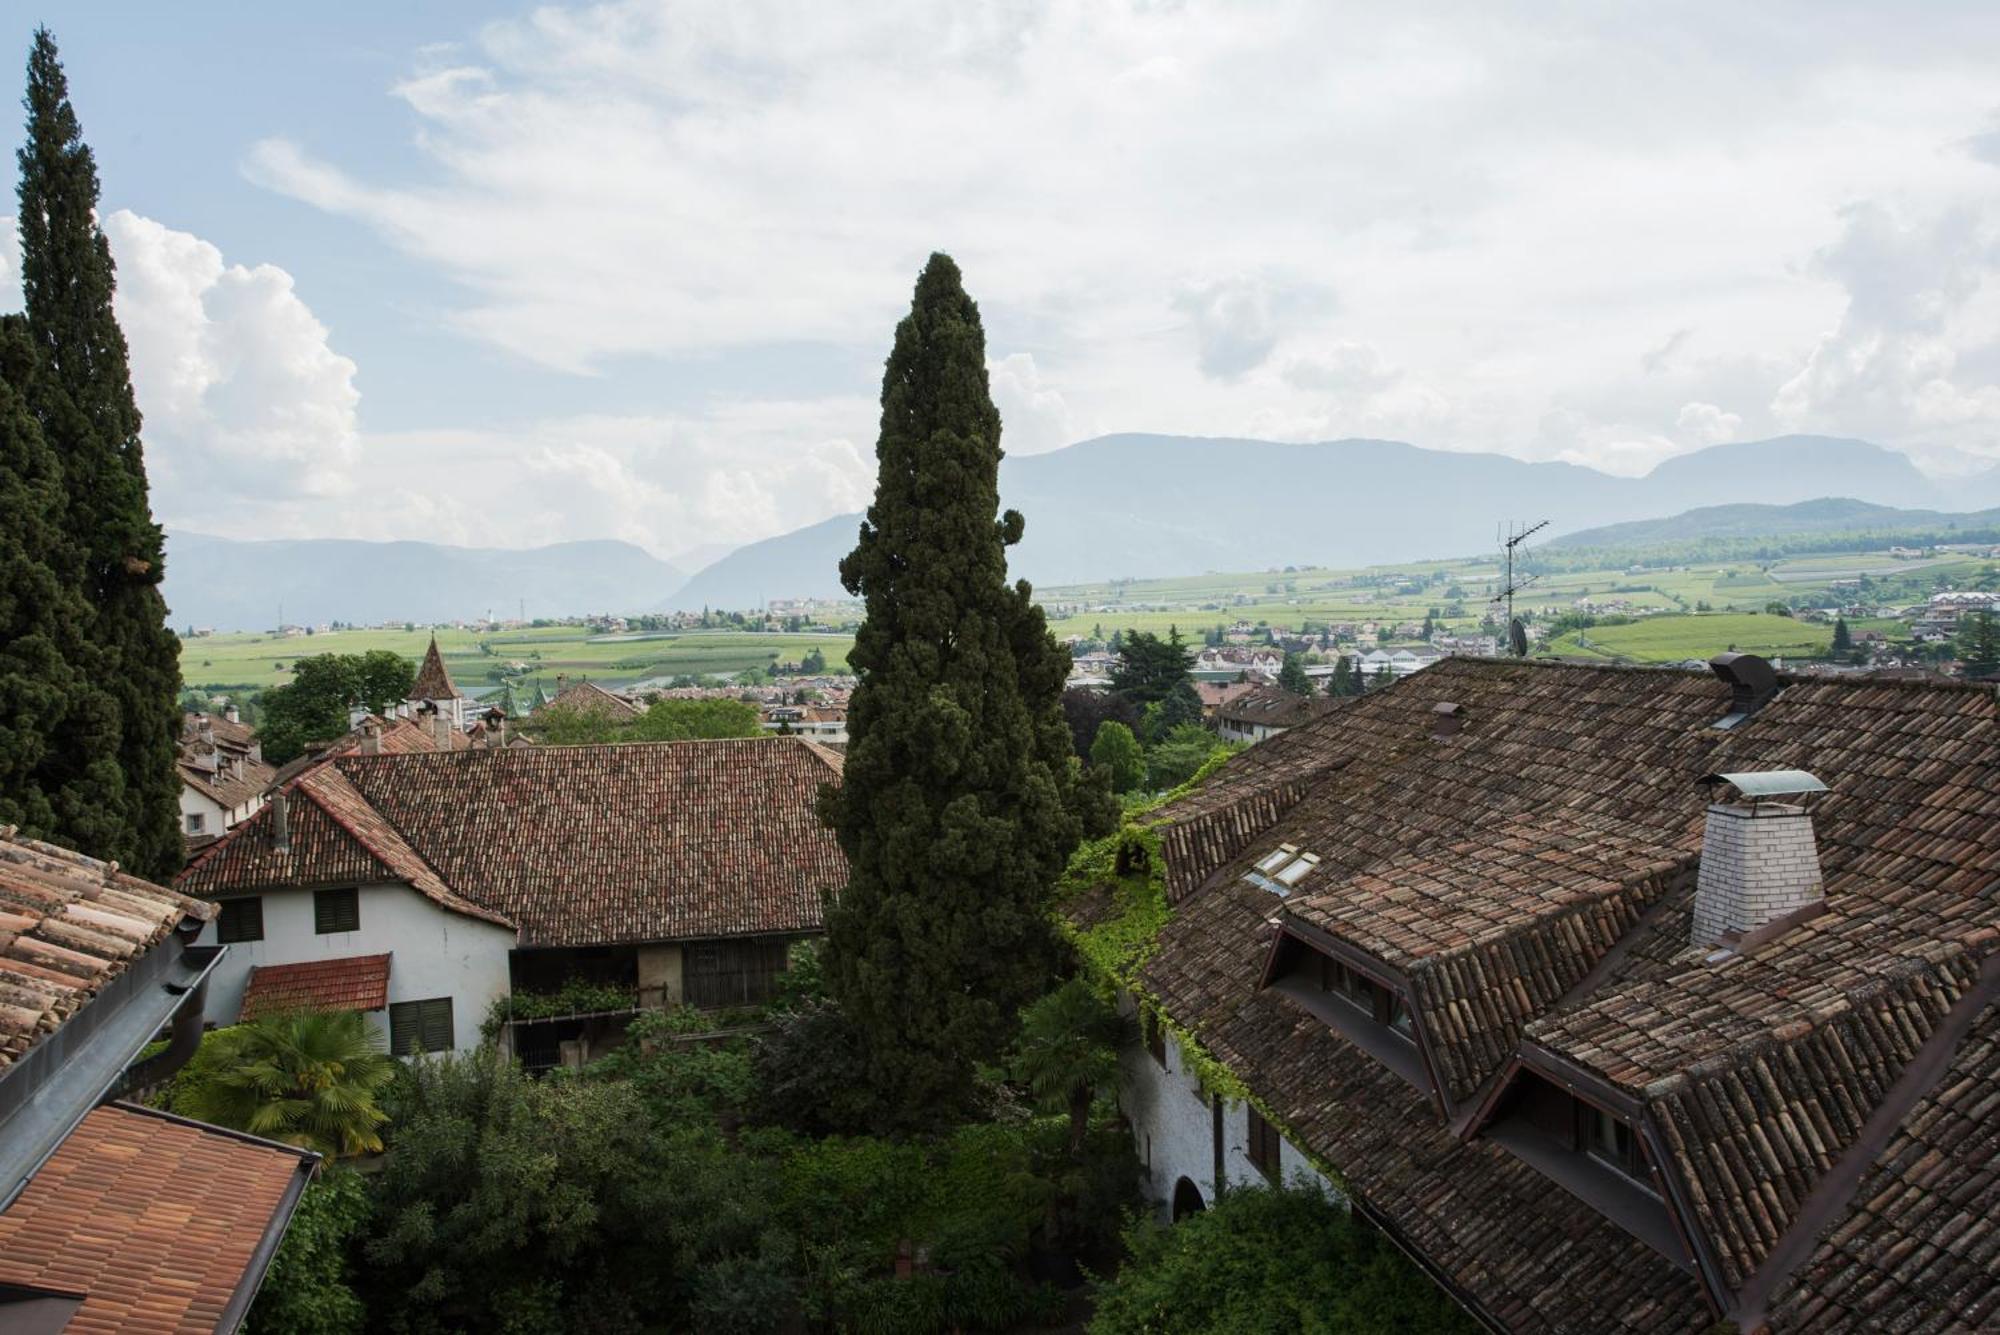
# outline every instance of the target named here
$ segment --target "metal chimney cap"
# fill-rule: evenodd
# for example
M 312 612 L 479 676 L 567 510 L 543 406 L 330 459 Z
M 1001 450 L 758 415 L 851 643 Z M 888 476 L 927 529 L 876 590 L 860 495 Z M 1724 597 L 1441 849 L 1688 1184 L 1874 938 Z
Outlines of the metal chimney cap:
M 1704 785 L 1730 784 L 1744 796 L 1753 799 L 1829 791 L 1828 785 L 1806 771 L 1793 769 L 1755 772 L 1713 773 L 1697 781 Z

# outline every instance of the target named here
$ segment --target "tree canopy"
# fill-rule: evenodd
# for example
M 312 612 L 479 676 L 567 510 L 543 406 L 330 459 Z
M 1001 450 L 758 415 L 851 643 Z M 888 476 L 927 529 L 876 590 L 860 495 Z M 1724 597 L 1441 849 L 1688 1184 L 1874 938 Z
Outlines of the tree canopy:
M 1165 700 L 1178 685 L 1189 680 L 1194 651 L 1183 642 L 1177 627 L 1171 627 L 1166 638 L 1142 631 L 1127 633 L 1117 651 L 1118 660 L 1111 673 L 1112 690 L 1139 708 Z
M 844 587 L 866 606 L 848 661 L 860 680 L 850 700 L 844 781 L 822 794 L 821 811 L 847 855 L 851 880 L 827 916 L 827 972 L 834 998 L 857 1027 L 867 1054 L 862 1079 L 880 1093 L 888 1125 L 932 1125 L 969 1106 L 974 1064 L 1005 1048 L 1020 1007 L 1047 988 L 1057 952 L 1047 911 L 1053 886 L 1087 828 L 1107 828 L 1113 815 L 1097 788 L 1083 783 L 1060 702 L 1071 657 L 1051 636 L 1026 582 L 1007 583 L 1006 551 L 1025 531 L 1019 512 L 999 513 L 1000 418 L 990 398 L 980 317 L 951 258 L 937 253 L 919 276 L 909 314 L 899 323 L 884 375 L 876 494 L 840 574 Z
M 1126 792 L 1138 787 L 1144 782 L 1147 772 L 1146 754 L 1129 727 L 1115 720 L 1107 720 L 1100 725 L 1090 753 L 1092 767 L 1106 772 L 1113 792 Z
M 262 698 L 263 721 L 258 732 L 265 758 L 280 764 L 304 752 L 311 743 L 331 740 L 349 731 L 351 707 L 381 714 L 406 700 L 414 684 L 414 664 L 389 649 L 378 649 L 359 654 L 321 654 L 295 660 L 292 681 L 267 691 Z

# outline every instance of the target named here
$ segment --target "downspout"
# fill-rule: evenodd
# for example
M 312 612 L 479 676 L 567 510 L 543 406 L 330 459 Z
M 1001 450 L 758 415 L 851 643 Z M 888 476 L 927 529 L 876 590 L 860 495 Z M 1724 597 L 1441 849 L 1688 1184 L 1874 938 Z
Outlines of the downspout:
M 165 1049 L 127 1068 L 106 1096 L 107 1100 L 125 1098 L 163 1082 L 187 1063 L 198 1049 L 205 1029 L 205 1002 L 209 976 L 205 974 L 174 1013 L 168 1045 Z

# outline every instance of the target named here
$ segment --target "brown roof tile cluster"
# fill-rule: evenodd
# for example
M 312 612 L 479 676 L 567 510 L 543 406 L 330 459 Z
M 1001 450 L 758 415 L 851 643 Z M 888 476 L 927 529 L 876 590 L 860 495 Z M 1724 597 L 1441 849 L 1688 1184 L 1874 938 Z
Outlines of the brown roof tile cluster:
M 1241 726 L 1294 727 L 1318 717 L 1338 707 L 1339 702 L 1326 696 L 1299 694 L 1274 686 L 1258 686 L 1234 695 L 1216 708 L 1215 716 L 1219 721 Z
M 461 694 L 452 681 L 433 635 L 412 686 L 408 699 L 420 701 L 435 701 L 461 698 Z
M 99 991 L 187 919 L 208 920 L 215 906 L 118 872 L 115 865 L 16 834 L 12 827 L 0 828 L 0 1071 L 8 1066 L 97 995 Z
M 122 1103 L 92 1110 L 0 1218 L 0 1282 L 82 1297 L 65 1330 L 144 1335 L 210 1335 L 236 1316 L 262 1276 L 251 1271 L 263 1240 L 284 1228 L 303 1176 L 310 1175 L 318 1157 Z
M 551 709 L 572 710 L 581 713 L 598 714 L 615 721 L 627 721 L 638 718 L 645 710 L 592 681 L 581 680 L 565 686 L 552 698 L 534 711 L 538 713 Z
M 518 927 L 522 946 L 575 946 L 820 930 L 825 898 L 846 882 L 845 857 L 813 811 L 818 788 L 839 778 L 840 756 L 803 738 L 749 739 L 339 757 L 300 778 L 290 810 L 290 848 L 277 849 L 269 807 L 208 850 L 181 878 L 182 888 L 211 897 L 288 886 L 403 880 L 450 907 Z
M 1140 979 L 1147 993 L 1200 1038 L 1480 1311 L 1514 1329 L 1684 1331 L 1711 1321 L 1696 1274 L 1652 1250 L 1478 1135 L 1461 1142 L 1416 1092 L 1260 978 L 1283 923 L 1335 936 L 1408 984 L 1450 1101 L 1469 1116 L 1511 1076 L 1510 1052 L 1540 1052 L 1632 1099 L 1658 1127 L 1700 1235 L 1709 1290 L 1733 1290 L 1771 1257 L 1818 1184 L 1945 1022 L 1978 1000 L 1976 980 L 2000 942 L 2000 710 L 1990 689 L 1858 679 L 1784 679 L 1779 695 L 1733 729 L 1712 726 L 1730 710 L 1730 688 L 1706 674 L 1453 658 L 1252 749 L 1160 815 L 1173 915 Z M 1813 809 L 1827 900 L 1823 914 L 1733 953 L 1691 949 L 1687 933 L 1708 773 L 1803 767 L 1830 785 Z M 1938 1210 L 1995 1193 L 1970 1133 L 1951 1136 L 1901 1189 L 1936 1192 Z M 1280 842 L 1316 853 L 1322 861 L 1287 900 L 1243 879 Z M 1438 704 L 1458 705 L 1459 731 L 1437 736 L 1432 719 Z M 1984 1118 L 1993 1109 L 1962 1093 L 1952 1106 Z M 1894 1304 L 1895 1284 L 1882 1280 L 1873 1300 Z M 1883 1248 L 1885 1274 L 1906 1258 Z M 1988 1266 L 1983 1302 L 2000 1287 Z
M 242 1001 L 241 1017 L 247 1021 L 263 1014 L 296 1010 L 332 1012 L 345 1011 L 376 1011 L 387 1007 L 392 955 L 384 954 L 331 958 L 288 964 L 258 966 L 252 970 Z

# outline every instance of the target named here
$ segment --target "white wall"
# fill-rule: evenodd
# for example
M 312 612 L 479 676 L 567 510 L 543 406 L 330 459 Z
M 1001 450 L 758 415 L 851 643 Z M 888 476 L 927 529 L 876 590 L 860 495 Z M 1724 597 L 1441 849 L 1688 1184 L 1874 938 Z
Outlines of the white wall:
M 313 891 L 296 889 L 271 890 L 263 895 L 264 940 L 233 943 L 210 979 L 206 1015 L 218 1025 L 237 1020 L 251 969 L 257 966 L 391 952 L 390 1003 L 452 996 L 454 1042 L 461 1051 L 478 1047 L 480 1026 L 493 999 L 509 992 L 509 953 L 516 942 L 513 930 L 443 909 L 405 884 L 364 885 L 358 892 L 360 930 L 326 935 L 314 933 Z M 213 922 L 204 927 L 200 944 L 216 944 L 217 926 Z M 387 1014 L 375 1013 L 377 1021 L 387 1039 Z
M 225 832 L 229 825 L 228 814 L 218 803 L 183 782 L 181 787 L 179 805 L 182 831 L 186 834 L 197 834 L 217 836 Z M 189 831 L 186 818 L 190 813 L 204 816 L 203 827 L 200 831 Z
M 1174 1191 L 1183 1175 L 1197 1186 L 1206 1206 L 1215 1201 L 1213 1116 L 1210 1101 L 1193 1073 L 1185 1070 L 1178 1042 L 1169 1034 L 1165 1045 L 1166 1069 L 1140 1043 L 1121 1053 L 1120 1106 L 1133 1127 L 1135 1150 L 1144 1174 L 1143 1188 L 1163 1220 L 1170 1218 Z M 1248 1104 L 1226 1101 L 1223 1108 L 1223 1177 L 1229 1186 L 1262 1185 L 1268 1180 L 1248 1156 Z M 1281 1145 L 1280 1170 L 1285 1181 L 1315 1185 L 1338 1197 L 1338 1193 L 1288 1140 Z M 1134 1013 L 1130 999 L 1121 999 L 1121 1009 Z

